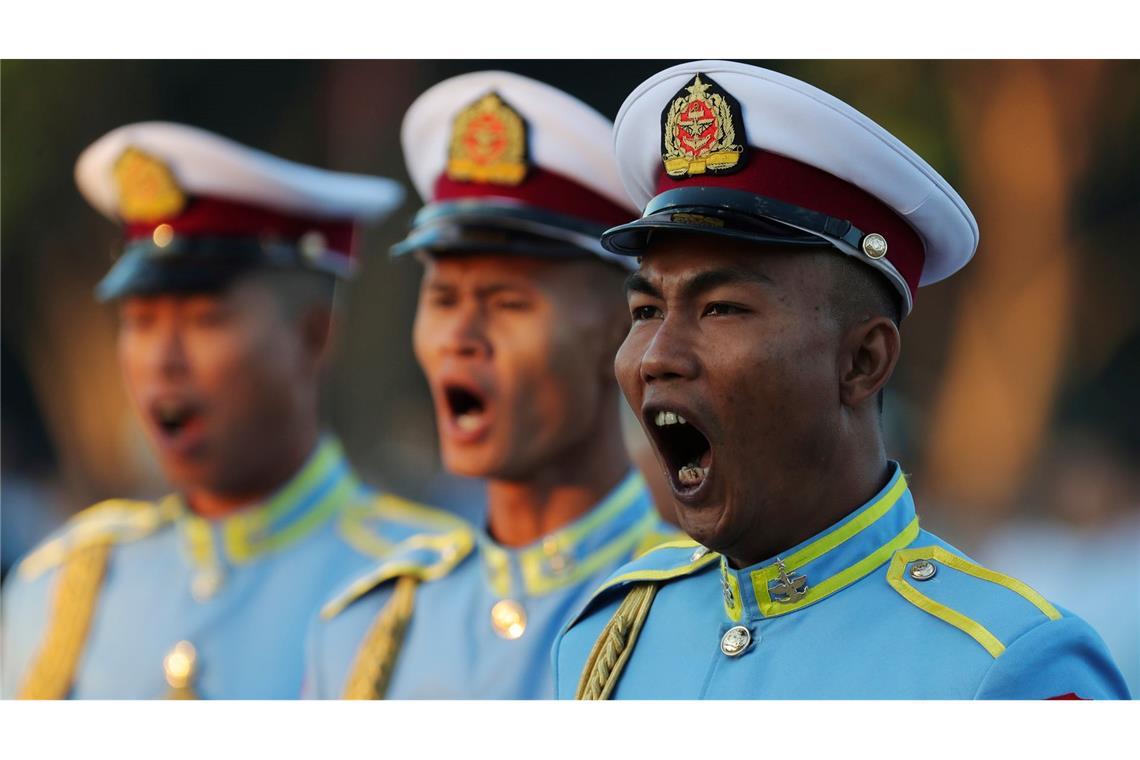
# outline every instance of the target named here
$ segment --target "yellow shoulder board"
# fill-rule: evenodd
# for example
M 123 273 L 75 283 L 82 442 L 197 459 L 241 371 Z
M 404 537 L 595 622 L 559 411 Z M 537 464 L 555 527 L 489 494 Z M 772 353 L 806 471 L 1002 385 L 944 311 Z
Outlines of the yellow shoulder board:
M 372 570 L 351 582 L 348 586 L 334 596 L 322 607 L 321 616 L 324 620 L 333 618 L 353 602 L 387 581 L 398 577 L 410 577 L 422 582 L 431 581 L 446 576 L 473 550 L 475 542 L 474 533 L 469 526 L 463 524 L 459 527 L 445 533 L 427 533 L 415 534 L 394 546 L 381 563 Z
M 348 544 L 363 554 L 380 559 L 388 558 L 402 541 L 416 534 L 443 534 L 470 529 L 467 523 L 457 516 L 447 511 L 425 505 L 391 494 L 385 493 L 349 508 L 338 521 L 338 530 Z
M 986 626 L 954 609 L 929 597 L 907 580 L 908 576 L 919 582 L 934 576 L 941 565 L 962 573 L 1000 586 L 1022 597 L 1033 605 L 1048 619 L 1057 620 L 1062 616 L 1046 599 L 1021 581 L 978 565 L 939 546 L 899 549 L 893 556 L 887 572 L 887 580 L 890 586 L 906 600 L 925 612 L 955 627 L 970 636 L 996 658 L 1005 650 L 1005 646 Z
M 150 534 L 174 518 L 178 512 L 177 500 L 167 498 L 156 503 L 123 499 L 106 500 L 81 511 L 72 517 L 57 536 L 40 545 L 21 562 L 18 571 L 20 579 L 31 580 L 64 562 L 74 552 L 96 544 L 115 544 L 133 541 Z

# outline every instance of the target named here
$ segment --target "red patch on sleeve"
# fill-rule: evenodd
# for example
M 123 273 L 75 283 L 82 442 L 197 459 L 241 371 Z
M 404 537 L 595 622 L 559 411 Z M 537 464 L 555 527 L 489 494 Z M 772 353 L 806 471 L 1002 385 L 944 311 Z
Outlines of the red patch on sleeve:
M 1065 694 L 1052 697 L 1046 699 L 1046 701 L 1061 700 L 1071 700 L 1088 701 L 1071 692 Z

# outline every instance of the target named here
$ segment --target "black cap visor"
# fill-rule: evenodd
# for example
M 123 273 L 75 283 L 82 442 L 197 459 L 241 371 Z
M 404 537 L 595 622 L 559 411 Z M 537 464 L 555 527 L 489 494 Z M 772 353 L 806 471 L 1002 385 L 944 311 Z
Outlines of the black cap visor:
M 130 244 L 97 286 L 95 293 L 98 300 L 104 302 L 129 296 L 218 292 L 229 286 L 235 279 L 258 269 L 273 267 L 298 267 L 304 263 L 298 248 L 291 244 L 248 239 L 210 238 L 176 239 L 165 247 L 160 247 L 149 241 L 141 241 Z
M 599 239 L 606 226 L 508 201 L 497 199 L 493 201 L 478 200 L 437 203 L 426 206 L 417 213 L 408 236 L 390 248 L 390 256 L 398 257 L 419 251 L 435 254 L 464 253 L 501 253 L 544 256 L 578 256 L 600 253 Z
M 763 244 L 814 248 L 835 247 L 837 240 L 858 249 L 863 233 L 848 221 L 745 191 L 710 187 L 691 187 L 665 191 L 650 201 L 641 219 L 607 230 L 602 234 L 601 244 L 607 250 L 618 255 L 639 256 L 643 254 L 653 232 L 670 231 L 712 235 Z

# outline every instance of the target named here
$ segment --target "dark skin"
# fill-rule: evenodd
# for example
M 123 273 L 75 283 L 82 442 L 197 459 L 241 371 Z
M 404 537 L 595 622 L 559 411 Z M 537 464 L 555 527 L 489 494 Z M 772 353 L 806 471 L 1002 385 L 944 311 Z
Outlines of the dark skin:
M 488 479 L 488 526 L 494 538 L 506 546 L 525 546 L 584 515 L 620 482 L 630 468 L 621 433 L 619 399 L 612 370 L 613 357 L 628 324 L 621 295 L 622 272 L 593 258 L 549 259 L 511 255 L 481 254 L 427 258 L 413 333 L 414 351 L 433 393 L 443 464 L 452 473 Z M 460 387 L 478 399 L 478 407 L 465 415 L 449 400 L 448 391 Z
M 310 299 L 310 286 L 290 276 L 258 274 L 244 277 L 217 293 L 165 294 L 128 296 L 119 301 L 118 357 L 128 394 L 140 416 L 166 476 L 182 492 L 193 511 L 217 519 L 266 498 L 294 476 L 315 446 L 319 435 L 318 380 L 328 343 L 332 316 L 331 305 L 320 293 Z M 165 425 L 170 414 L 178 420 L 176 428 Z
M 671 484 L 680 527 L 699 543 L 727 556 L 736 569 L 766 561 L 832 525 L 876 494 L 886 482 L 888 471 L 875 398 L 892 374 L 901 349 L 898 328 L 888 316 L 837 308 L 835 294 L 844 283 L 842 255 L 828 250 L 780 249 L 709 236 L 672 233 L 654 237 L 626 290 L 633 325 L 615 359 L 615 373 L 630 405 L 640 417 Z M 695 492 L 679 481 L 675 467 L 663 453 L 655 415 L 663 409 L 678 412 L 709 440 L 708 474 Z

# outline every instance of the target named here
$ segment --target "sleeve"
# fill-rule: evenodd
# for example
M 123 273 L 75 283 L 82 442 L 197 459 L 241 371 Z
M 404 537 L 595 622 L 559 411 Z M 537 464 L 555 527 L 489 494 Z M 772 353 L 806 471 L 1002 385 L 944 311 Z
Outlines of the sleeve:
M 1089 625 L 1078 617 L 1066 614 L 1060 619 L 1043 622 L 1017 638 L 994 661 L 980 682 L 974 699 L 1130 699 L 1130 693 L 1122 675 L 1101 639 Z

